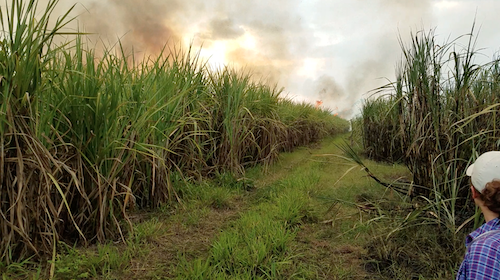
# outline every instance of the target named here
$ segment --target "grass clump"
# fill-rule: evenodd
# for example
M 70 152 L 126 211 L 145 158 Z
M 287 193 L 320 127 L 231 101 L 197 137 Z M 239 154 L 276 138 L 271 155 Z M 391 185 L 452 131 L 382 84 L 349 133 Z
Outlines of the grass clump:
M 276 279 L 280 274 L 284 267 L 290 263 L 291 254 L 290 245 L 296 233 L 288 227 L 287 222 L 276 218 L 274 213 L 255 210 L 244 214 L 230 225 L 228 229 L 221 233 L 212 244 L 208 258 L 199 258 L 191 262 L 183 261 L 185 265 L 178 269 L 178 278 L 198 279 L 202 276 L 208 276 L 208 279 Z
M 231 231 L 227 231 L 221 235 L 213 245 L 212 251 L 213 261 L 221 266 L 221 270 L 229 274 L 249 274 L 255 276 L 260 276 L 274 274 L 273 270 L 278 269 L 278 265 L 286 263 L 288 246 L 295 234 L 287 230 L 283 223 L 274 220 L 270 217 L 262 216 L 257 213 L 249 213 L 240 218 Z
M 378 221 L 373 232 L 373 238 L 366 246 L 367 253 L 364 258 L 368 271 L 380 273 L 383 279 L 448 279 L 453 278 L 458 264 L 462 261 L 465 233 L 455 234 L 444 228 L 437 226 L 433 223 L 423 223 L 421 219 L 417 217 L 403 221 L 402 214 L 406 213 L 408 218 L 412 213 L 407 210 L 402 211 L 386 210 L 383 219 Z
M 96 251 L 88 251 L 82 255 L 80 251 L 73 248 L 67 247 L 64 253 L 57 258 L 56 259 L 56 268 L 54 277 L 57 279 L 86 279 L 90 278 L 113 279 L 120 279 L 120 272 L 124 270 L 128 265 L 132 256 L 132 252 L 128 250 L 123 251 L 119 248 L 109 244 L 101 245 L 101 244 L 97 246 Z

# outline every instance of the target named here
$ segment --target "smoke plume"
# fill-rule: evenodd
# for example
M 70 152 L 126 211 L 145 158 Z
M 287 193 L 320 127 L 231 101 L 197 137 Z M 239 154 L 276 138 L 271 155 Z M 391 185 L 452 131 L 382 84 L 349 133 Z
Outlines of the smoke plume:
M 336 108 L 341 116 L 348 118 L 359 112 L 360 105 L 370 91 L 394 79 L 394 67 L 402 57 L 398 37 L 408 43 L 410 31 L 435 29 L 441 24 L 445 27 L 440 33 L 447 39 L 453 30 L 455 37 L 467 33 L 470 29 L 456 31 L 460 15 L 467 15 L 471 25 L 476 11 L 472 2 L 482 3 L 485 8 L 476 15 L 495 19 L 494 8 L 500 8 L 500 4 L 492 0 L 465 1 L 457 0 L 377 0 L 370 1 L 356 0 L 349 1 L 335 0 L 329 1 L 269 0 L 243 1 L 219 0 L 210 1 L 196 0 L 81 0 L 77 6 L 79 24 L 85 31 L 99 34 L 99 38 L 109 45 L 119 41 L 128 49 L 146 55 L 155 55 L 166 46 L 167 50 L 190 47 L 196 50 L 201 47 L 217 54 L 212 56 L 232 67 L 242 68 L 252 72 L 254 77 L 285 87 L 285 92 L 299 101 L 306 101 L 314 104 L 316 100 L 323 100 L 323 107 Z M 487 38 L 499 38 L 495 24 L 482 28 L 487 30 Z M 67 9 L 69 1 L 65 0 L 62 6 Z M 442 16 L 446 11 L 450 11 L 449 16 Z
M 140 53 L 149 54 L 158 54 L 164 47 L 173 46 L 179 43 L 182 34 L 177 26 L 175 18 L 177 13 L 183 9 L 179 1 L 175 0 L 168 0 L 164 1 L 156 0 L 143 1 L 131 0 L 110 0 L 106 1 L 85 1 L 81 4 L 86 8 L 87 12 L 81 14 L 80 19 L 85 31 L 91 33 L 97 34 L 101 39 L 111 43 L 115 42 L 119 39 L 127 52 L 133 49 Z

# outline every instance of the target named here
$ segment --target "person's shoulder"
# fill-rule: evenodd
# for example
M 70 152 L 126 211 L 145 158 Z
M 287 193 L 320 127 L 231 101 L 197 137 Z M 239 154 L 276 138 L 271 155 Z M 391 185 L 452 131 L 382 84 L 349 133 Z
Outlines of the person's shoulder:
M 471 244 L 470 249 L 471 252 L 492 251 L 496 251 L 499 255 L 500 253 L 500 231 L 495 231 L 495 232 L 483 237 L 481 236 L 476 237 L 477 239 Z

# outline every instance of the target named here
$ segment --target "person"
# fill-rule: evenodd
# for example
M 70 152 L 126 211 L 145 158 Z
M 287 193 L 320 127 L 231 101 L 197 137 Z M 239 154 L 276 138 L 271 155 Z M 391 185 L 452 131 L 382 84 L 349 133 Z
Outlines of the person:
M 466 172 L 467 176 L 470 176 L 472 197 L 475 203 L 481 210 L 485 223 L 466 237 L 466 254 L 457 274 L 456 280 L 473 279 L 500 279 L 500 222 L 499 218 L 500 212 L 500 151 L 490 151 L 479 156 L 473 164 L 469 166 Z

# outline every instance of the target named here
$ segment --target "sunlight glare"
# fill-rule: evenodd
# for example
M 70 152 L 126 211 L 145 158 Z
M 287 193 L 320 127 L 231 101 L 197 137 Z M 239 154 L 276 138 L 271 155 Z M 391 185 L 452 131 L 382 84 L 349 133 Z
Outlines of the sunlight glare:
M 241 38 L 239 43 L 241 47 L 250 50 L 254 50 L 256 47 L 256 41 L 253 35 L 252 35 L 247 31 Z
M 306 58 L 302 60 L 303 64 L 301 68 L 299 69 L 298 73 L 299 75 L 307 77 L 312 78 L 316 77 L 318 68 L 320 68 L 321 61 L 317 59 L 311 58 Z
M 215 69 L 213 70 L 222 68 L 227 64 L 226 59 L 227 44 L 223 41 L 216 41 L 209 47 L 203 47 L 203 48 L 200 52 L 200 56 L 203 60 L 207 60 L 210 67 L 210 68 Z

